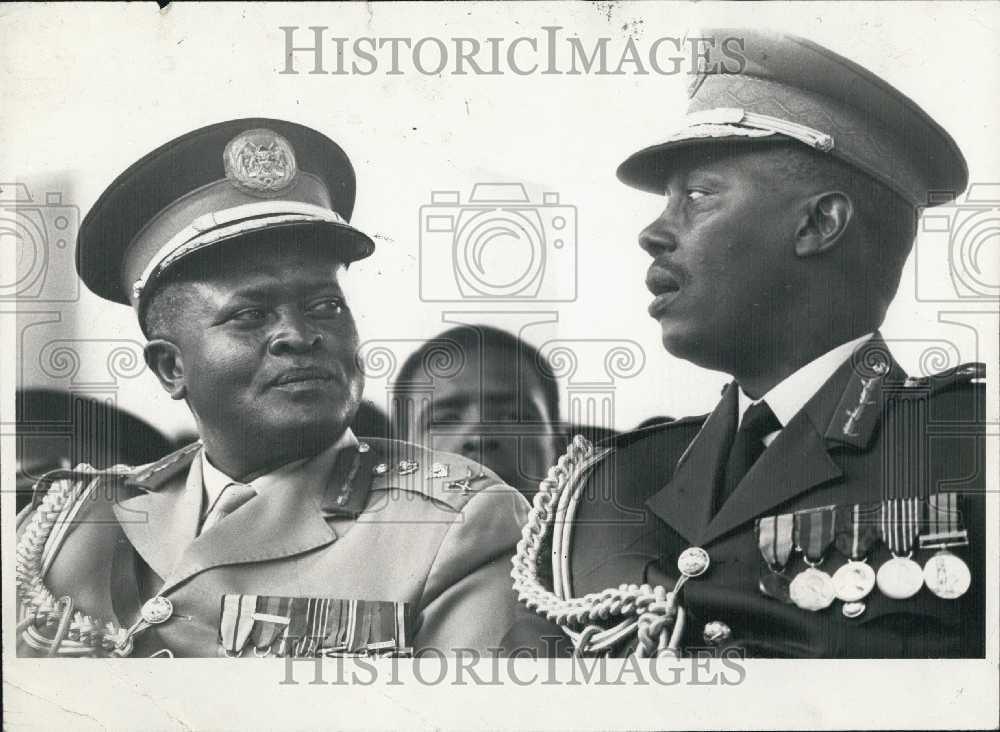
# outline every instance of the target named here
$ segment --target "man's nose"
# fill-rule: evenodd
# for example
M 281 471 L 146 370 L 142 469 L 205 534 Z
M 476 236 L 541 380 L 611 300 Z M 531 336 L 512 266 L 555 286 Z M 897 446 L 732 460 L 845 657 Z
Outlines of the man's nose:
M 677 247 L 677 237 L 673 219 L 674 215 L 668 205 L 659 217 L 649 224 L 639 235 L 639 245 L 647 253 L 654 258 L 663 253 L 673 252 Z
M 298 353 L 307 352 L 319 346 L 323 339 L 323 333 L 307 318 L 297 312 L 289 312 L 281 315 L 269 343 L 269 351 L 274 355 L 279 355 L 287 353 Z

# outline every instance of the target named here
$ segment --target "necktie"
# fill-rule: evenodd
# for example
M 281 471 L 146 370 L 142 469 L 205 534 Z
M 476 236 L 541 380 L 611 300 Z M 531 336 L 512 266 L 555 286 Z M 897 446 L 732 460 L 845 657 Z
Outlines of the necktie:
M 256 496 L 257 492 L 252 486 L 235 482 L 227 485 L 206 518 L 202 530 L 203 532 L 212 527 L 228 515 L 235 511 L 252 498 Z
M 769 434 L 783 427 L 766 402 L 762 400 L 750 406 L 746 411 L 733 441 L 725 469 L 715 496 L 714 512 L 718 511 L 733 492 L 738 484 L 765 450 L 763 438 Z

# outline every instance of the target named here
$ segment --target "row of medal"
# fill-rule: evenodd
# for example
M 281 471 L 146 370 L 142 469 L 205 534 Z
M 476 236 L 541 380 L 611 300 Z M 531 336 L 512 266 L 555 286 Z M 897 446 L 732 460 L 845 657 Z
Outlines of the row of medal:
M 308 657 L 342 655 L 409 655 L 413 649 L 406 646 L 410 606 L 406 603 L 388 601 L 226 594 L 222 598 L 218 640 L 226 657 L 237 657 L 252 654 L 258 657 L 275 656 Z
M 912 597 L 924 587 L 940 598 L 951 600 L 962 596 L 971 586 L 971 574 L 965 562 L 947 549 L 968 544 L 967 532 L 963 527 L 955 493 L 940 493 L 926 498 L 889 499 L 880 503 L 837 506 L 761 518 L 756 527 L 759 550 L 770 571 L 759 580 L 760 590 L 766 595 L 791 602 L 803 610 L 816 611 L 828 608 L 836 598 L 843 602 L 843 615 L 855 618 L 866 610 L 862 600 L 876 588 L 889 599 L 902 600 Z M 849 559 L 831 575 L 821 568 L 831 545 Z M 807 567 L 789 581 L 785 573 L 793 549 L 800 553 Z M 883 542 L 892 556 L 875 570 L 868 560 L 878 542 Z M 922 566 L 911 558 L 916 548 L 939 550 Z

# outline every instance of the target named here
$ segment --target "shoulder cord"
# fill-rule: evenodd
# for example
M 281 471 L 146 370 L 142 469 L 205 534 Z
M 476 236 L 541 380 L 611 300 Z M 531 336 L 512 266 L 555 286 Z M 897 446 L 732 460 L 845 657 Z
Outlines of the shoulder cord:
M 513 589 L 527 607 L 559 625 L 574 643 L 577 655 L 604 652 L 635 631 L 639 641 L 637 656 L 676 655 L 684 622 L 684 610 L 676 603 L 676 593 L 686 578 L 682 577 L 670 593 L 660 586 L 625 584 L 581 597 L 572 597 L 569 564 L 569 554 L 573 520 L 586 474 L 612 450 L 594 451 L 592 443 L 578 434 L 541 483 L 512 562 Z M 552 567 L 554 592 L 547 591 L 538 578 L 538 560 L 546 534 L 553 525 Z M 612 628 L 605 628 L 598 622 L 621 618 Z
M 17 629 L 28 646 L 49 656 L 94 656 L 103 651 L 113 656 L 126 656 L 131 650 L 126 631 L 112 621 L 104 622 L 74 609 L 73 599 L 67 595 L 57 599 L 45 585 L 43 579 L 70 525 L 85 501 L 91 497 L 108 471 L 99 471 L 84 466 L 74 471 L 57 471 L 42 478 L 39 484 L 50 483 L 51 487 L 31 516 L 16 549 L 16 585 L 21 614 Z M 40 633 L 38 629 L 55 627 L 55 635 L 50 639 Z

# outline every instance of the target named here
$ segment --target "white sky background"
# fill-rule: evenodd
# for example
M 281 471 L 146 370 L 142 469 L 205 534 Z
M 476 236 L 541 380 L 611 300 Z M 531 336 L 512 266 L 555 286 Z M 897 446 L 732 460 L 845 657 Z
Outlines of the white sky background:
M 145 2 L 127 6 L 3 6 L 0 10 L 0 182 L 24 181 L 37 201 L 53 190 L 85 213 L 110 181 L 132 162 L 167 140 L 206 124 L 237 117 L 268 116 L 298 121 L 321 130 L 344 147 L 357 170 L 358 192 L 353 223 L 376 239 L 375 256 L 351 267 L 348 289 L 363 341 L 393 341 L 400 358 L 445 327 L 443 312 L 484 311 L 454 319 L 505 324 L 546 320 L 508 313 L 558 312 L 558 321 L 531 327 L 523 335 L 537 345 L 553 339 L 607 342 L 568 345 L 579 352 L 580 365 L 571 388 L 605 379 L 596 389 L 613 392 L 615 427 L 624 430 L 655 414 L 682 416 L 711 410 L 726 378 L 669 357 L 659 344 L 659 326 L 645 313 L 650 297 L 643 284 L 648 257 L 638 249 L 637 234 L 658 212 L 660 200 L 619 184 L 613 172 L 626 155 L 661 136 L 684 107 L 685 75 L 671 76 L 420 75 L 404 60 L 405 75 L 284 75 L 284 38 L 278 26 L 299 25 L 298 43 L 311 43 L 310 25 L 329 26 L 328 36 L 400 36 L 544 38 L 543 25 L 562 25 L 561 38 L 577 34 L 589 49 L 600 36 L 611 36 L 610 55 L 616 65 L 629 32 L 642 50 L 659 36 L 680 36 L 694 26 L 769 26 L 805 35 L 868 67 L 917 101 L 954 136 L 967 157 L 973 182 L 1000 183 L 997 41 L 1000 21 L 998 6 L 973 4 L 589 5 L 577 4 L 519 5 L 171 6 L 164 12 Z M 435 190 L 460 191 L 464 203 L 474 182 L 524 182 L 533 202 L 549 191 L 577 210 L 577 300 L 563 303 L 430 303 L 419 300 L 419 212 Z M 946 245 L 921 237 L 883 331 L 911 373 L 976 359 L 996 363 L 996 304 L 955 297 L 947 273 Z M 18 334 L 22 385 L 115 391 L 105 367 L 116 341 L 142 341 L 133 313 L 82 290 L 78 303 L 21 303 Z M 172 434 L 192 427 L 185 406 L 167 399 L 151 376 L 125 361 L 117 382 L 118 403 Z M 643 354 L 632 378 L 606 382 L 602 354 L 617 341 L 631 341 Z M 51 250 L 47 288 L 71 288 L 74 276 L 68 250 Z M 51 355 L 61 339 L 73 340 L 84 361 L 76 372 Z M 385 405 L 385 379 L 369 379 L 366 397 Z M 979 261 L 995 269 L 980 278 L 996 287 L 996 231 L 990 254 Z M 565 284 L 573 270 L 551 263 L 546 276 Z M 303 72 L 311 68 L 311 56 L 300 53 L 296 65 Z M 326 66 L 332 67 L 333 47 L 328 44 Z

